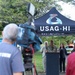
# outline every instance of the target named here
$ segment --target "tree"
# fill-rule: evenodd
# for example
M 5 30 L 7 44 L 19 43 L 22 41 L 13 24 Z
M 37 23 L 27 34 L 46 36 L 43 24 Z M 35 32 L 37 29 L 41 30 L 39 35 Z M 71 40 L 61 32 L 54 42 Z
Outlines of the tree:
M 29 2 L 33 3 L 35 7 L 36 7 L 38 12 L 39 12 L 38 15 L 38 17 L 43 14 L 46 13 L 47 10 L 51 10 L 50 9 L 53 5 L 54 3 L 55 5 L 55 1 L 53 0 L 49 1 L 51 0 L 41 0 L 44 2 L 40 2 L 37 0 L 0 0 L 0 21 L 5 21 L 11 23 L 9 22 L 23 23 L 27 21 L 28 19 L 27 5 Z
M 66 3 L 70 3 L 72 4 L 75 5 L 75 0 L 63 0 L 64 2 L 66 2 Z M 62 1 L 62 0 L 61 0 Z
M 30 3 L 34 4 L 35 7 L 38 14 L 34 16 L 36 17 L 34 18 L 37 18 L 41 16 L 50 10 L 53 6 L 57 6 L 56 1 L 57 1 L 59 0 L 54 1 L 56 0 L 0 0 L 0 18 L 1 26 L 0 27 L 3 27 L 7 24 L 13 22 L 18 24 L 22 23 L 22 24 L 28 21 L 28 13 L 27 9 L 28 7 L 28 3 L 32 2 Z
M 20 23 L 25 22 L 27 18 L 27 16 L 25 15 L 27 14 L 26 9 L 26 5 L 25 7 L 26 3 L 27 2 L 21 1 L 19 3 L 19 0 L 5 0 L 3 1 L 1 0 L 0 5 L 1 5 L 0 8 L 1 9 L 0 12 L 1 16 L 0 14 L 0 19 L 1 21 L 5 21 L 9 23 L 11 22 Z M 21 3 L 21 4 L 20 5 L 20 3 Z M 26 14 L 25 13 L 26 11 Z

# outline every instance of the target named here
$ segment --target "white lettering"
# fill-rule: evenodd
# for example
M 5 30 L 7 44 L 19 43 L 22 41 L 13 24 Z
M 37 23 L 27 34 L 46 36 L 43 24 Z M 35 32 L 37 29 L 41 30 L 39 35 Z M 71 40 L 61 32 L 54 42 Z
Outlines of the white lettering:
M 67 26 L 63 26 L 63 31 L 67 31 Z
M 0 53 L 0 57 L 3 57 L 10 58 L 11 54 L 7 53 Z
M 40 26 L 40 31 L 59 31 L 59 26 Z
M 50 28 L 50 31 L 54 31 L 54 29 L 52 25 Z
M 55 31 L 59 31 L 59 27 L 57 26 L 55 26 Z
M 45 29 L 45 31 L 49 31 L 49 26 L 46 26 Z
M 68 26 L 68 31 L 70 31 L 70 26 Z
M 41 27 L 43 26 L 40 26 L 40 31 L 44 31 L 44 27 L 45 26 Z

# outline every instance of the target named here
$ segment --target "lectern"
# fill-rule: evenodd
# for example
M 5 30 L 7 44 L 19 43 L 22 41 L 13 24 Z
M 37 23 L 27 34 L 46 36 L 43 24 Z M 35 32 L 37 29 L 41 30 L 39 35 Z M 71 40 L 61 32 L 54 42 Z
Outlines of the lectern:
M 46 75 L 59 75 L 59 53 L 53 52 L 50 52 L 46 53 Z

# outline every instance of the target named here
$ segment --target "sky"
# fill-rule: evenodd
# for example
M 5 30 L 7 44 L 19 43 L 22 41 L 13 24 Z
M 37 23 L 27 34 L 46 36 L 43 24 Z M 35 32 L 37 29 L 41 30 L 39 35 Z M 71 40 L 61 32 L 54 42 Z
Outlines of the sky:
M 60 13 L 65 16 L 69 18 L 70 16 L 70 19 L 75 21 L 75 6 L 71 4 L 65 3 L 61 1 L 57 3 L 60 5 L 61 5 L 62 9 L 63 9 Z

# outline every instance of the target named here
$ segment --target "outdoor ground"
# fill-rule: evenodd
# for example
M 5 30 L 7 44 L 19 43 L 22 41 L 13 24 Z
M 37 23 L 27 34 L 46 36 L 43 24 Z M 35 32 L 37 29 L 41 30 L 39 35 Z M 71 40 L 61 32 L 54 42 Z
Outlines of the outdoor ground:
M 44 73 L 38 73 L 38 75 L 46 75 L 46 73 L 42 72 Z M 65 73 L 59 73 L 59 75 L 65 75 Z
M 46 75 L 46 73 L 38 73 L 38 75 Z M 65 75 L 65 73 L 59 73 L 59 75 Z
M 46 74 L 43 69 L 42 60 L 42 54 L 39 52 L 35 52 L 34 56 L 33 57 L 33 62 L 36 68 L 37 72 L 38 75 L 46 75 Z M 24 74 L 24 75 L 32 75 L 30 71 L 30 74 L 29 73 L 28 71 L 28 74 Z M 65 73 L 59 73 L 59 75 L 65 75 Z
M 46 75 L 46 73 L 40 73 L 39 71 L 38 75 Z M 59 75 L 65 75 L 65 73 L 59 73 Z M 31 74 L 26 74 L 29 75 L 33 75 Z
M 40 52 L 36 52 L 34 55 L 33 62 L 36 66 L 36 68 L 38 75 L 46 75 L 46 73 L 44 73 L 42 62 L 42 54 Z M 65 75 L 65 73 L 59 73 L 59 75 Z

